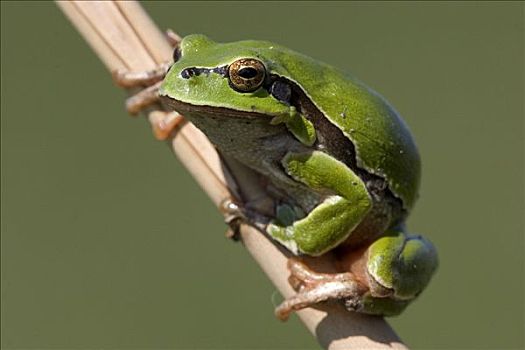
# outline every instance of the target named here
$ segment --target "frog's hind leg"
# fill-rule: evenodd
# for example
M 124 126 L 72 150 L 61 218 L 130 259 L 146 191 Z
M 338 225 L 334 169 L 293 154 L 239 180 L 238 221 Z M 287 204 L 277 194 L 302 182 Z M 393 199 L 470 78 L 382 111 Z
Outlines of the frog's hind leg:
M 300 290 L 297 294 L 281 303 L 275 310 L 276 317 L 283 321 L 287 320 L 290 314 L 294 311 L 300 310 L 330 299 L 338 300 L 343 299 L 348 300 L 357 299 L 367 292 L 367 288 L 358 282 L 351 272 L 331 274 L 314 272 L 304 263 L 296 259 L 290 259 L 288 262 L 288 268 L 290 269 L 291 275 L 289 279 L 294 288 Z

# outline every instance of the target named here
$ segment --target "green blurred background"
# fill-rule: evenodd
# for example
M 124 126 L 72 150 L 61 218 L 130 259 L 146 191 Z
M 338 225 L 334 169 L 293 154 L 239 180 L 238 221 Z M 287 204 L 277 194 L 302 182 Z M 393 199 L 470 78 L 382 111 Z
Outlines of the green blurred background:
M 270 349 L 318 348 L 315 341 L 296 318 L 283 325 L 272 314 L 276 291 L 242 247 L 225 239 L 221 216 L 164 144 L 154 140 L 146 121 L 130 119 L 123 109 L 124 93 L 113 86 L 107 71 L 53 3 L 1 2 L 2 254 L 2 347 L 7 348 L 266 348 Z M 400 336 L 414 348 L 520 348 L 524 346 L 524 141 L 524 3 L 386 3 L 306 2 L 302 3 L 148 2 L 143 5 L 162 29 L 170 27 L 181 34 L 206 33 L 219 42 L 251 38 L 275 41 L 349 71 L 387 97 L 405 117 L 419 145 L 424 163 L 421 197 L 409 221 L 410 229 L 430 236 L 438 248 L 442 265 L 428 289 L 403 315 L 390 321 Z

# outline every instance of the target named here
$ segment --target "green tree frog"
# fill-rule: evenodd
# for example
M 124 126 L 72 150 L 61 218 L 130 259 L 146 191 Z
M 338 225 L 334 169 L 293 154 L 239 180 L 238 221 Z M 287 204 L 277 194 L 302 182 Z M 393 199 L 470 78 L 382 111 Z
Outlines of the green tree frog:
M 316 257 L 332 250 L 340 251 L 340 273 L 325 274 L 312 271 L 303 260 L 294 258 L 289 261 L 291 279 L 299 294 L 282 303 L 275 312 L 279 318 L 286 319 L 291 312 L 330 299 L 342 299 L 349 310 L 378 315 L 396 315 L 426 287 L 438 264 L 436 250 L 428 239 L 405 232 L 404 221 L 417 200 L 420 177 L 420 157 L 408 128 L 395 110 L 377 93 L 338 69 L 273 43 L 262 41 L 244 41 L 229 43 L 217 43 L 202 35 L 192 35 L 184 38 L 175 50 L 174 61 L 160 87 L 158 93 L 163 104 L 182 114 L 204 132 L 219 151 L 256 171 L 269 184 L 274 204 L 273 214 L 265 224 L 265 232 L 295 255 Z

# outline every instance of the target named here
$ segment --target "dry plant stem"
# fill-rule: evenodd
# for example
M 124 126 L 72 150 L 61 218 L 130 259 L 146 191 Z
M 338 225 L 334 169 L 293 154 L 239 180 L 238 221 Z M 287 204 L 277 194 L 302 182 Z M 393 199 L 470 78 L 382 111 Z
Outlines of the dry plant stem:
M 171 58 L 172 50 L 167 40 L 136 1 L 57 1 L 58 5 L 75 26 L 111 72 L 121 69 L 133 71 L 150 70 Z M 325 349 L 378 349 L 391 348 L 406 349 L 394 332 L 382 318 L 364 316 L 346 311 L 340 303 L 330 303 L 319 308 L 310 308 L 299 311 L 298 316 Z M 169 141 L 177 156 L 216 205 L 220 206 L 222 201 L 236 195 L 238 190 L 222 167 L 220 157 L 201 132 L 189 123 L 184 123 Z M 242 240 L 247 249 L 283 295 L 288 298 L 296 293 L 288 284 L 287 254 L 258 231 L 247 225 L 241 225 L 241 234 Z M 247 172 L 243 174 L 242 170 L 234 169 L 234 176 L 243 194 L 257 193 L 256 184 Z M 330 255 L 316 261 L 317 264 L 331 264 Z

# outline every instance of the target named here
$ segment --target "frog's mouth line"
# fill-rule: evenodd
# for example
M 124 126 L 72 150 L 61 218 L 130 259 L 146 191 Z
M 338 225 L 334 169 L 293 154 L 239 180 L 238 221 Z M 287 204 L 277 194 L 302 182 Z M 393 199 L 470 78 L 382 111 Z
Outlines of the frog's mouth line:
M 198 114 L 209 115 L 239 118 L 242 119 L 266 119 L 271 120 L 272 116 L 266 114 L 248 111 L 243 111 L 222 107 L 206 105 L 197 105 L 174 99 L 168 96 L 161 96 L 161 102 L 170 108 L 182 114 Z

